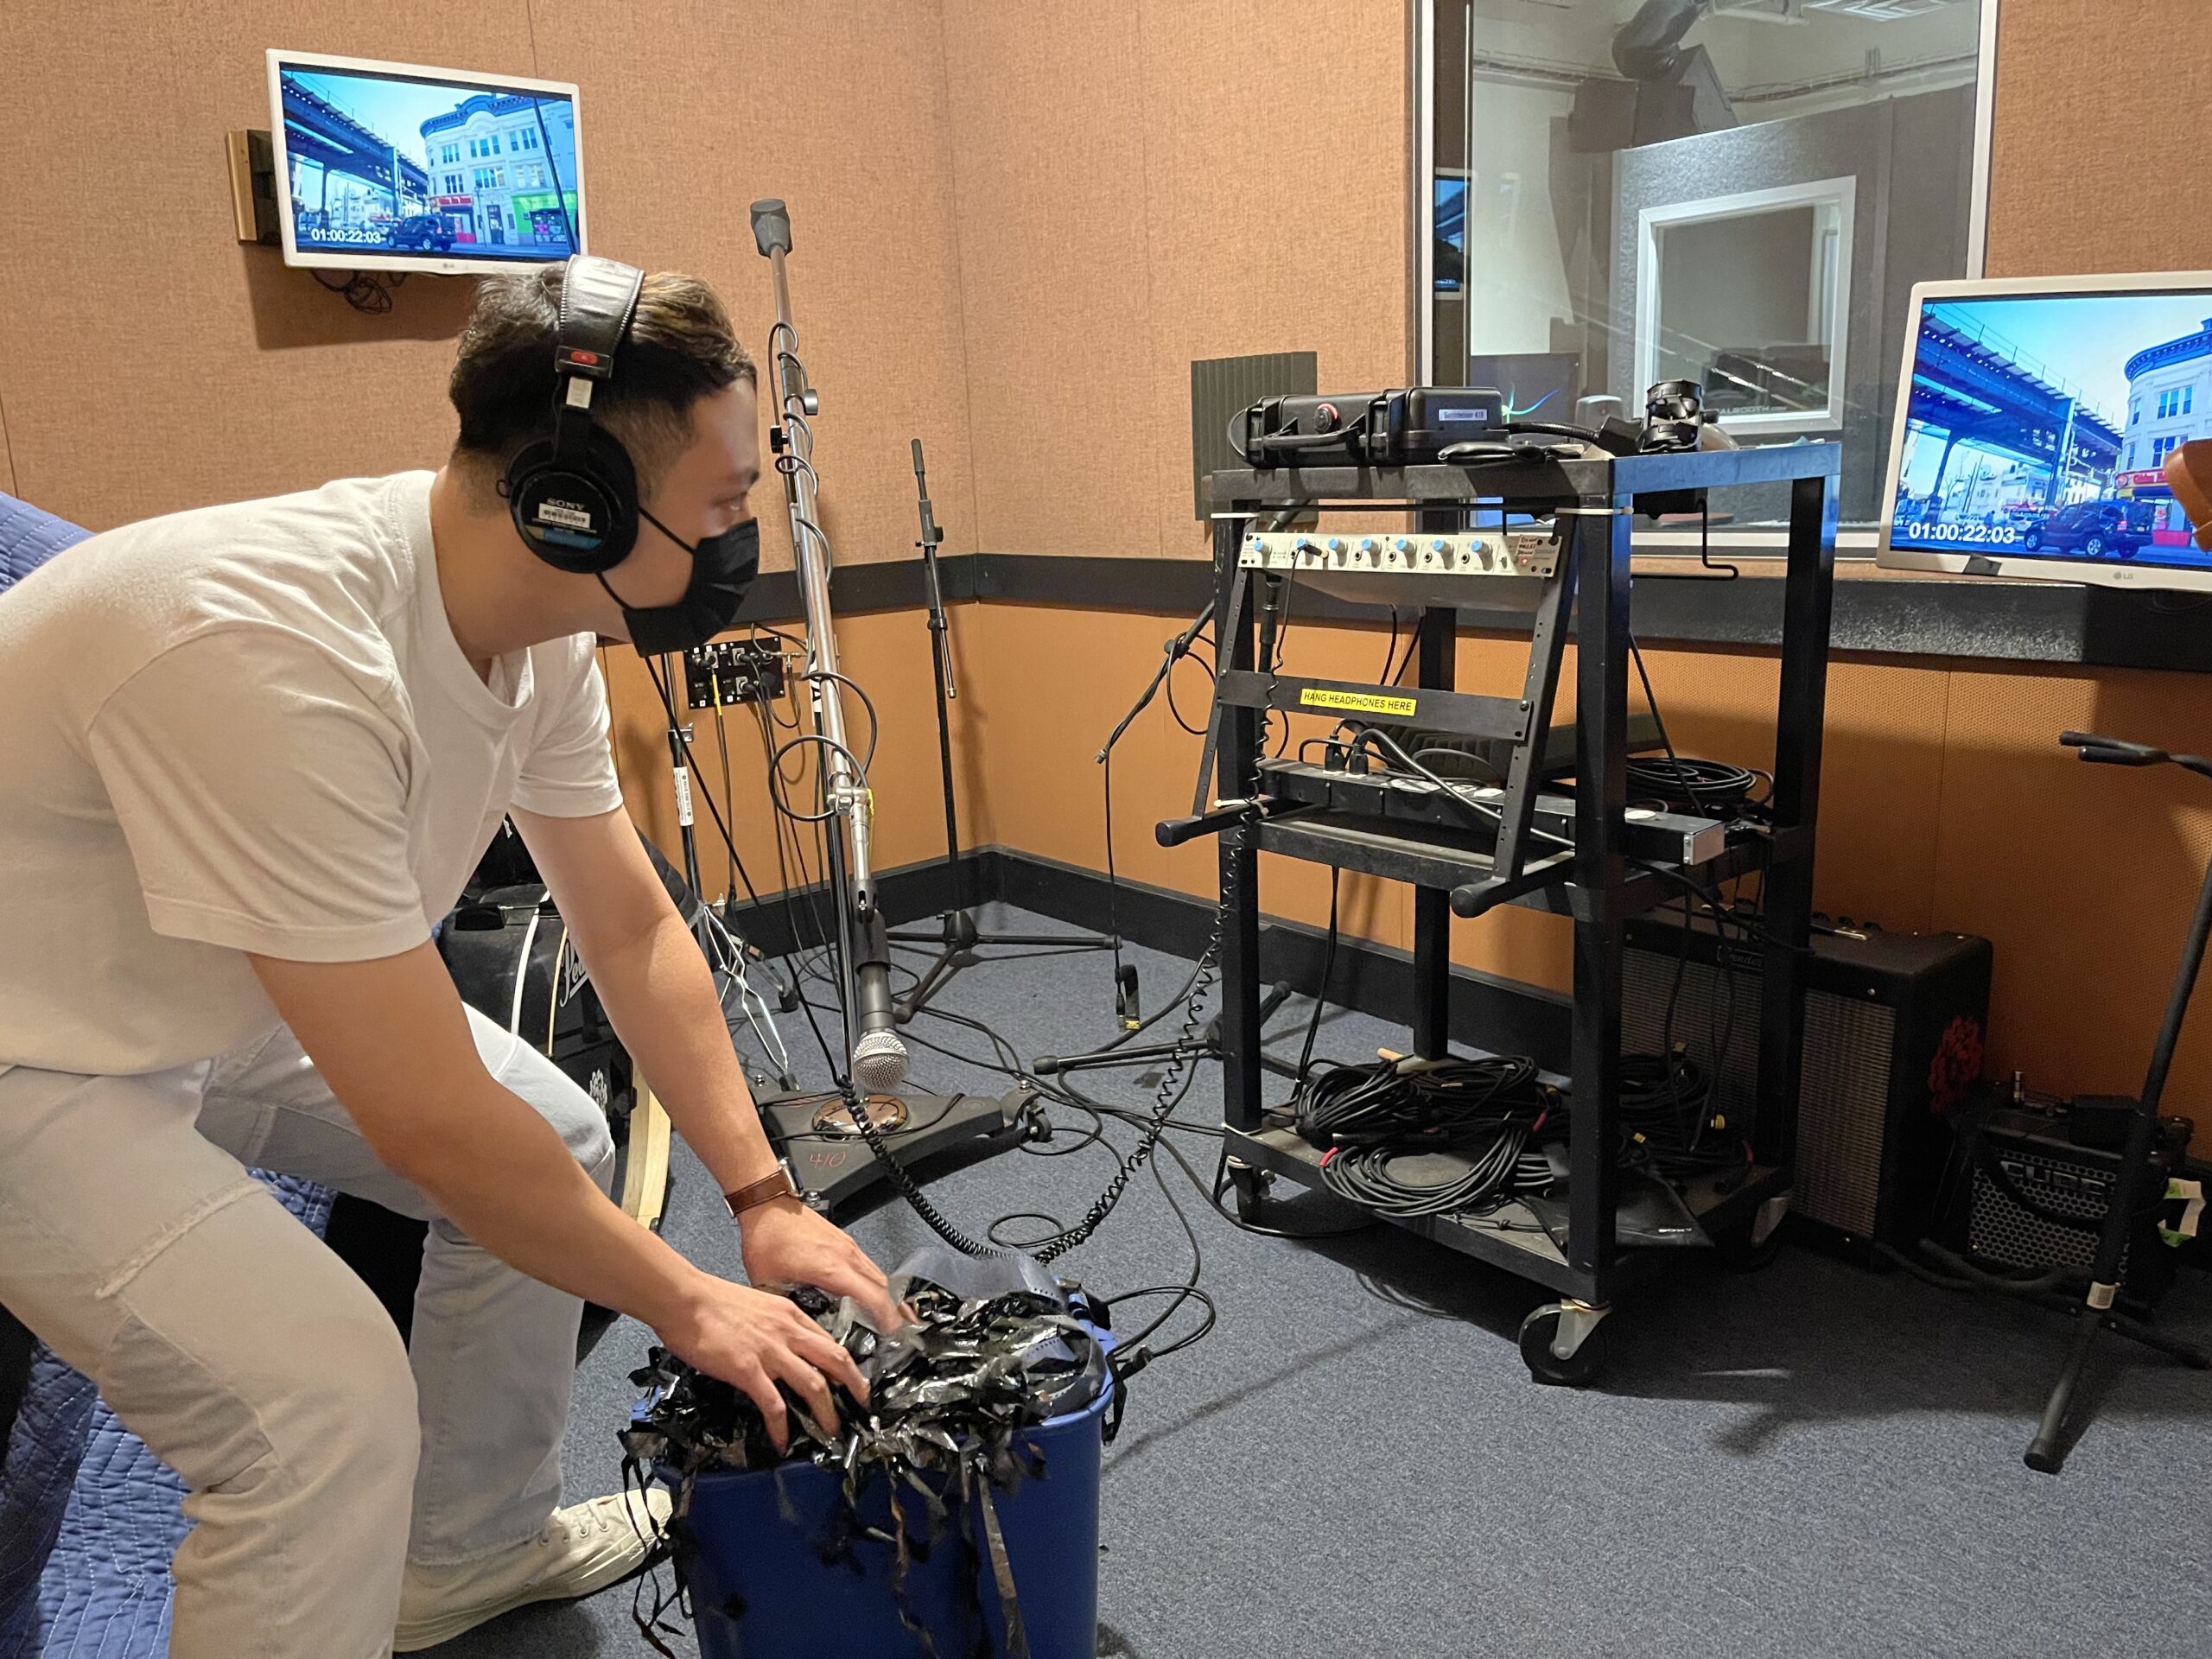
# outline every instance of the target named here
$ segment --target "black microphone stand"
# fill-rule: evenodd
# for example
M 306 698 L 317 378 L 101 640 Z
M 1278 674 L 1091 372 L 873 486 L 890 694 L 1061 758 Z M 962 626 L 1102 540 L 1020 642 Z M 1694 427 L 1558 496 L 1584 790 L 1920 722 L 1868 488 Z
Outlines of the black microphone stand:
M 893 1001 L 896 1021 L 907 1024 L 956 974 L 981 962 L 978 950 L 993 947 L 1055 950 L 1116 950 L 1121 941 L 1113 935 L 1001 932 L 978 928 L 967 899 L 966 864 L 958 829 L 954 766 L 949 719 L 949 702 L 957 697 L 941 588 L 938 549 L 945 533 L 935 520 L 927 493 L 922 442 L 912 439 L 912 453 L 918 488 L 920 538 L 933 662 L 935 698 L 951 904 L 942 915 L 940 933 L 893 931 L 887 935 L 891 944 L 925 948 L 939 946 L 937 956 L 910 991 Z
M 1190 1058 L 1219 1061 L 1224 1058 L 1220 1015 L 1215 1014 L 1190 1040 L 1130 1046 L 1128 1041 L 1146 1027 L 1175 1010 L 1179 1003 L 1172 999 L 1149 1021 L 1126 1030 L 1097 1049 L 1071 1056 L 1034 1056 L 1030 1069 L 1039 1077 L 1066 1074 L 1081 1071 L 1154 1066 Z M 1260 1006 L 1260 1021 L 1263 1027 L 1294 993 L 1288 982 L 1277 982 L 1268 989 Z M 1262 1066 L 1275 1075 L 1296 1079 L 1300 1067 L 1262 1051 Z
M 1136 1017 L 1137 976 L 1133 963 L 1117 971 L 1117 1003 L 1124 1027 L 1113 1039 L 1094 1050 L 1067 1056 L 1040 1055 L 1033 1058 L 1032 1070 L 1038 1076 L 1062 1075 L 1079 1071 L 1153 1065 L 1191 1058 L 1219 1060 L 1224 1058 L 1220 1016 L 1215 1015 L 1190 1039 L 1132 1046 L 1132 1039 L 1174 1010 L 1188 993 L 1188 985 L 1146 1020 Z M 1187 656 L 1215 613 L 1215 602 L 1211 600 L 1190 625 L 1163 644 L 1161 661 L 1145 688 L 1114 728 L 1094 760 L 1105 766 L 1118 743 L 1163 689 L 1177 662 Z M 1263 1027 L 1293 995 L 1292 986 L 1280 981 L 1269 988 L 1261 1005 L 1260 1021 Z M 1298 1067 L 1262 1052 L 1262 1065 L 1278 1075 L 1296 1077 Z
M 711 969 L 741 985 L 741 996 L 749 992 L 748 966 L 760 966 L 775 991 L 777 1011 L 791 1013 L 798 1007 L 797 987 L 773 964 L 753 957 L 734 918 L 734 890 L 726 890 L 719 912 L 706 895 L 697 849 L 693 791 L 706 786 L 693 779 L 693 726 L 682 717 L 689 703 L 689 679 L 683 656 L 663 652 L 656 672 L 649 663 L 649 674 L 663 700 L 678 824 L 683 878 L 694 906 L 689 926 Z M 784 1044 L 779 1032 L 772 1046 L 765 1035 L 760 1038 L 771 1065 L 776 1065 Z M 785 1059 L 776 1076 L 779 1087 L 796 1087 Z
M 896 1035 L 887 938 L 874 866 L 873 795 L 866 779 L 867 760 L 849 742 L 842 699 L 849 682 L 839 670 L 830 582 L 831 550 L 819 511 L 811 422 L 820 405 L 801 359 L 786 274 L 792 229 L 784 201 L 770 199 L 753 203 L 752 222 L 758 250 L 769 262 L 777 315 L 763 373 L 774 389 L 776 420 L 770 439 L 783 483 L 806 624 L 804 681 L 812 730 L 796 741 L 813 747 L 818 812 L 801 816 L 776 797 L 775 810 L 823 829 L 826 882 L 836 909 L 836 971 L 849 1069 L 827 1055 L 836 1086 L 823 1094 L 774 1096 L 760 1103 L 761 1118 L 807 1204 L 830 1211 L 879 1179 L 888 1179 L 949 1243 L 962 1239 L 929 1205 L 904 1161 L 957 1152 L 970 1156 L 1005 1149 L 1038 1132 L 1034 1090 L 1020 1084 L 1000 1097 L 898 1092 L 906 1073 L 908 1053 Z
M 2120 1170 L 2109 1198 L 2084 1304 L 2074 1312 L 2075 1324 L 2070 1349 L 2024 1461 L 2037 1471 L 2057 1474 L 2086 1423 L 2071 1420 L 2072 1400 L 2096 1335 L 2107 1327 L 2200 1370 L 2212 1367 L 2212 1356 L 2114 1311 L 2122 1277 L 2122 1257 L 2147 1203 L 2145 1190 L 2161 1123 L 2159 1108 L 2167 1075 L 2212 930 L 2212 864 L 2208 864 L 2192 923 L 2181 956 L 2143 1088 L 2132 1115 Z M 2061 734 L 2060 743 L 2076 749 L 2084 761 L 2137 766 L 2170 763 L 2212 779 L 2212 761 L 2196 755 L 2177 754 L 2114 739 L 2069 731 Z

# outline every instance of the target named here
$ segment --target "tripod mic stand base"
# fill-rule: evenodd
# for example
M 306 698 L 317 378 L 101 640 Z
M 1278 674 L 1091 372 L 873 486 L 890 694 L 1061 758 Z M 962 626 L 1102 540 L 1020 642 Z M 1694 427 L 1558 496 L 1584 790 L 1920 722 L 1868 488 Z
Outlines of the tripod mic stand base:
M 1131 1046 L 1128 1032 L 1096 1050 L 1069 1056 L 1040 1055 L 1031 1060 L 1031 1071 L 1037 1076 L 1058 1075 L 1078 1071 L 1146 1066 L 1192 1058 L 1220 1062 L 1224 1057 L 1220 1016 L 1217 1015 L 1190 1039 Z M 1262 1027 L 1294 994 L 1287 982 L 1277 982 L 1261 1001 L 1259 1017 Z M 1276 1075 L 1296 1078 L 1298 1067 L 1268 1052 L 1262 1046 L 1261 1065 Z
M 949 1168 L 1011 1148 L 1031 1137 L 1038 1120 L 1036 1093 L 1025 1085 L 998 1097 L 967 1095 L 880 1094 L 864 1097 L 872 1125 L 899 1161 L 918 1172 L 933 1160 Z M 832 1090 L 765 1096 L 759 1107 L 769 1139 L 790 1166 L 803 1201 L 820 1213 L 833 1214 L 887 1179 L 874 1151 L 859 1135 L 840 1096 Z
M 1084 933 L 1039 934 L 990 931 L 978 929 L 970 912 L 960 909 L 944 913 L 941 933 L 929 934 L 911 930 L 890 931 L 886 937 L 893 945 L 940 947 L 937 956 L 911 990 L 893 1000 L 895 1023 L 906 1025 L 957 973 L 980 963 L 979 949 L 999 947 L 1035 950 L 1115 950 L 1121 942 L 1112 936 Z

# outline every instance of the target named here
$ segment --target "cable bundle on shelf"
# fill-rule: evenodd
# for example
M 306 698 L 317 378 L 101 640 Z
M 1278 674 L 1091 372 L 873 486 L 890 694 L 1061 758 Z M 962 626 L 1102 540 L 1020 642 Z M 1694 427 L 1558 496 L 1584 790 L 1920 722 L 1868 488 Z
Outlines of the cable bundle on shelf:
M 1645 1168 L 1663 1179 L 1677 1181 L 1744 1164 L 1748 1155 L 1742 1133 L 1732 1128 L 1716 1098 L 1710 1073 L 1679 1049 L 1669 1055 L 1630 1054 L 1622 1056 L 1618 1102 L 1624 1137 L 1620 1160 L 1624 1166 Z
M 1628 791 L 1633 801 L 1648 801 L 1702 816 L 1733 816 L 1749 806 L 1751 791 L 1763 781 L 1763 773 L 1730 763 L 1669 753 L 1661 755 L 1631 756 L 1627 760 L 1625 772 Z
M 1296 1113 L 1299 1133 L 1312 1145 L 1326 1149 L 1320 1168 L 1325 1183 L 1337 1195 L 1381 1214 L 1402 1217 L 1489 1212 L 1513 1192 L 1550 1185 L 1550 1162 L 1534 1149 L 1533 1140 L 1563 1108 L 1558 1091 L 1538 1080 L 1533 1062 L 1519 1056 L 1434 1062 L 1399 1060 L 1333 1067 L 1317 1072 L 1300 1097 Z M 1434 1164 L 1415 1172 L 1408 1160 L 1446 1154 L 1440 1174 Z

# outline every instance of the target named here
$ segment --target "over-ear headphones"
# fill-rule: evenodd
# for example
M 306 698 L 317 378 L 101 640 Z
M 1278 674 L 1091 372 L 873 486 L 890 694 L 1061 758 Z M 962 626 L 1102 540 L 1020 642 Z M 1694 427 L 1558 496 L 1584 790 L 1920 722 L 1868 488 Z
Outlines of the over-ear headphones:
M 618 351 L 634 315 L 645 274 L 636 267 L 596 256 L 577 255 L 566 261 L 554 353 L 556 374 L 553 435 L 525 446 L 512 461 L 503 485 L 513 524 L 524 542 L 541 559 L 566 572 L 591 575 L 611 569 L 629 555 L 638 537 L 639 512 L 635 467 L 623 444 L 594 421 L 590 408 L 594 385 L 613 376 Z

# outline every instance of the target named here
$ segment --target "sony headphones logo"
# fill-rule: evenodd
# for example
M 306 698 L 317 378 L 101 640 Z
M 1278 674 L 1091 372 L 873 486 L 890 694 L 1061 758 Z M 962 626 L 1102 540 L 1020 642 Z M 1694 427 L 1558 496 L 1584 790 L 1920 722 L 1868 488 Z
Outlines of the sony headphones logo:
M 596 530 L 595 519 L 588 509 L 575 503 L 547 498 L 540 500 L 536 505 L 534 516 L 539 523 L 585 531 Z

